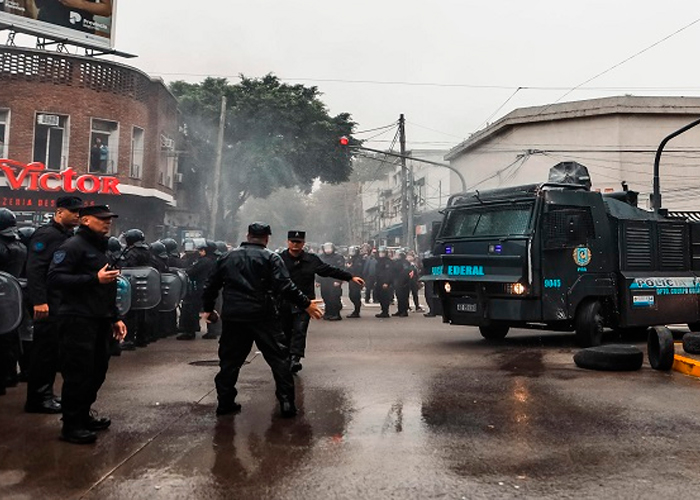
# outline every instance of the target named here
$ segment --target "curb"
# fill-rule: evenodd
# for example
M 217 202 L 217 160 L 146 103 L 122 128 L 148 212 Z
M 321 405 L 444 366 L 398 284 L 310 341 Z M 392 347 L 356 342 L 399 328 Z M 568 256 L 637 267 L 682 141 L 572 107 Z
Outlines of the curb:
M 674 370 L 687 375 L 700 378 L 700 361 L 695 359 L 682 356 L 676 354 L 674 357 L 674 362 L 672 368 Z

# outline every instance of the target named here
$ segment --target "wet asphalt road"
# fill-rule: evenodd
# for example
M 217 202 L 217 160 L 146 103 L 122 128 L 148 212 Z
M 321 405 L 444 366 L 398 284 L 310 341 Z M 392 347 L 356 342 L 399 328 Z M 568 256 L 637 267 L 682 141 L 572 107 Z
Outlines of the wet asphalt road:
M 182 499 L 473 498 L 654 498 L 680 494 L 694 496 L 700 485 L 700 380 L 673 373 L 654 372 L 646 363 L 642 371 L 630 373 L 591 372 L 576 368 L 571 358 L 576 349 L 571 335 L 522 331 L 513 332 L 500 346 L 484 342 L 474 328 L 444 326 L 439 320 L 412 313 L 410 318 L 375 319 L 375 309 L 366 309 L 362 319 L 312 323 L 307 357 L 297 382 L 297 401 L 302 410 L 295 420 L 279 418 L 270 372 L 260 355 L 243 369 L 239 386 L 243 411 L 239 415 L 216 418 L 213 384 L 216 341 L 179 342 L 167 338 L 145 349 L 115 357 L 96 407 L 114 421 L 94 446 L 75 446 L 57 440 L 60 424 L 56 416 L 22 414 L 23 384 L 0 399 L 0 499 Z

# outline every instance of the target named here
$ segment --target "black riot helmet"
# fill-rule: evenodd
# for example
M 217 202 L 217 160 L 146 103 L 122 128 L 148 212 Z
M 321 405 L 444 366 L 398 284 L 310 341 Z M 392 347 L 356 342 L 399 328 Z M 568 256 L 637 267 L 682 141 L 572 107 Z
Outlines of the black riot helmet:
M 121 244 L 118 238 L 114 236 L 111 236 L 108 240 L 108 250 L 114 253 L 119 252 L 123 249 L 122 248 Z
M 216 241 L 215 244 L 217 248 L 215 254 L 219 256 L 226 254 L 228 252 L 228 248 L 227 244 L 223 241 Z
M 178 245 L 176 241 L 172 238 L 165 238 L 160 241 L 165 245 L 168 254 L 173 255 L 178 255 Z
M 17 232 L 20 240 L 25 246 L 29 246 L 29 241 L 36 230 L 34 227 L 28 226 L 18 228 Z
M 157 241 L 150 244 L 150 250 L 152 254 L 160 258 L 167 258 L 168 256 L 167 250 L 165 245 L 162 241 Z
M 145 235 L 143 231 L 139 229 L 128 229 L 124 234 L 124 238 L 127 246 L 130 246 L 140 242 L 145 242 Z
M 0 208 L 0 235 L 5 236 L 11 236 L 15 235 L 16 217 L 14 213 L 10 210 L 6 208 Z
M 216 242 L 212 240 L 206 240 L 206 244 L 204 248 L 204 251 L 205 249 L 207 255 L 218 255 L 218 248 Z

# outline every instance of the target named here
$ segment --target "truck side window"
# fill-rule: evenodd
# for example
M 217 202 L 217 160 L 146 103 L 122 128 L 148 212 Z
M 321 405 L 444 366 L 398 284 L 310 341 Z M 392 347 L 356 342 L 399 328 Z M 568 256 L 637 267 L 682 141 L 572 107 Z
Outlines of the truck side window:
M 589 207 L 553 206 L 545 213 L 543 223 L 543 243 L 545 249 L 552 249 L 571 248 L 587 243 L 595 238 L 595 230 L 592 216 Z

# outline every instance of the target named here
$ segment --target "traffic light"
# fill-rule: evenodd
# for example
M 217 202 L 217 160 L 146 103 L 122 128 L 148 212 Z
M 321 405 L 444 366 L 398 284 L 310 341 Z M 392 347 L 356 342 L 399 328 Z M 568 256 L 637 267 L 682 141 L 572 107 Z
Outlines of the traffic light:
M 348 146 L 350 141 L 348 137 L 346 136 L 342 136 L 339 140 L 341 146 Z

